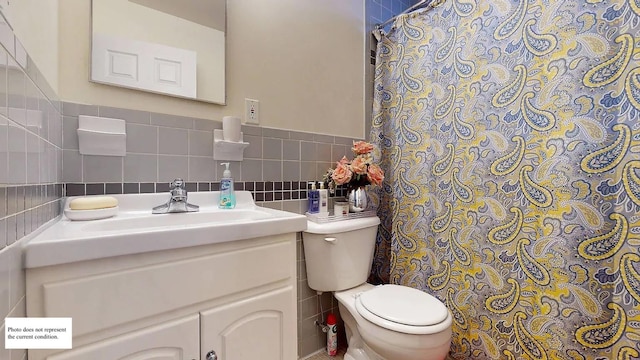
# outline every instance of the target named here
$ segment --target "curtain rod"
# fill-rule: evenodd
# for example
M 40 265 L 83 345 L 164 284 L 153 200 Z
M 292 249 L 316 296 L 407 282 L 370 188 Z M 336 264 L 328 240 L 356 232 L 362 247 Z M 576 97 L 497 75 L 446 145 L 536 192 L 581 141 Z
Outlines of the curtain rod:
M 419 2 L 408 8 L 399 14 L 396 15 L 382 23 L 378 24 L 375 25 L 375 30 L 379 30 L 383 28 L 389 23 L 393 21 L 399 16 L 404 14 L 409 13 L 421 7 L 427 3 L 431 6 L 431 3 L 436 2 L 437 4 L 437 1 L 427 0 L 420 0 Z

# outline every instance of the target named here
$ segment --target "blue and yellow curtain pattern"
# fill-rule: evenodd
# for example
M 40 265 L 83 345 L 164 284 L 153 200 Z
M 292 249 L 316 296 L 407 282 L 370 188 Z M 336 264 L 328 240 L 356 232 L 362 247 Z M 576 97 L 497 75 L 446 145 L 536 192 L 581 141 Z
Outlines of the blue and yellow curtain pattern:
M 373 273 L 381 281 L 407 285 L 430 292 L 443 301 L 454 315 L 451 359 L 640 359 L 640 0 L 490 0 L 447 0 L 434 10 L 402 16 L 388 34 L 382 34 L 377 49 L 372 137 L 387 177 L 379 195 L 381 224 Z

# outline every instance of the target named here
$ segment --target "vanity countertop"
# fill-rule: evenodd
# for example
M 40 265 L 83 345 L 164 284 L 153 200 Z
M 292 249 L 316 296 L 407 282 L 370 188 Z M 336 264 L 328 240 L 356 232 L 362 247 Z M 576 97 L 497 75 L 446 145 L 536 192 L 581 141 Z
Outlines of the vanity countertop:
M 256 206 L 249 191 L 236 191 L 236 207 L 232 209 L 218 209 L 219 192 L 190 192 L 188 198 L 188 202 L 200 206 L 199 212 L 187 213 L 155 214 L 150 213 L 153 207 L 167 202 L 169 195 L 165 193 L 112 195 L 118 200 L 118 210 L 116 215 L 107 219 L 84 221 L 72 221 L 64 215 L 56 222 L 25 244 L 25 268 L 32 268 L 116 256 L 196 246 L 304 231 L 307 226 L 307 218 L 303 215 Z M 66 209 L 73 198 L 67 198 L 64 205 Z

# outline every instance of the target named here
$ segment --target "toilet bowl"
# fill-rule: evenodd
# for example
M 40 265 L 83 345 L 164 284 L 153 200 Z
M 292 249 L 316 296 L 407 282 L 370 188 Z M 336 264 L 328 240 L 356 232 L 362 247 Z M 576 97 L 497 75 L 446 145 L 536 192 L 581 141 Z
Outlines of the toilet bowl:
M 339 305 L 340 313 L 345 324 L 349 346 L 344 360 L 390 359 L 416 360 L 445 359 L 450 347 L 452 317 L 444 305 L 434 297 L 418 290 L 403 286 L 393 285 L 374 286 L 370 284 L 364 284 L 354 288 L 334 293 Z M 409 304 L 423 296 L 422 304 Z M 386 294 L 375 294 L 383 289 Z M 366 307 L 371 306 L 377 315 Z M 397 298 L 405 295 L 414 295 L 404 298 Z
M 331 291 L 338 301 L 340 314 L 345 324 L 348 346 L 345 360 L 439 360 L 446 358 L 450 346 L 452 317 L 445 305 L 438 299 L 420 290 L 398 285 L 382 285 L 376 286 L 366 283 L 372 263 L 379 218 L 375 217 L 368 217 L 321 224 L 308 222 L 307 230 L 303 235 L 303 242 L 309 287 L 317 291 Z

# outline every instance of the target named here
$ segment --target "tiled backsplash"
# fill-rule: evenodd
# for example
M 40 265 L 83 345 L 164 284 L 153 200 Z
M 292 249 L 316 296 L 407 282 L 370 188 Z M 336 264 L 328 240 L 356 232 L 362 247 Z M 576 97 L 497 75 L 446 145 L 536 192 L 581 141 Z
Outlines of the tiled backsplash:
M 3 234 L 6 242 L 6 246 L 9 246 L 33 232 L 50 220 L 56 217 L 59 213 L 59 200 L 62 196 L 63 190 L 62 184 L 35 185 L 13 186 L 0 187 L 0 224 L 0 230 Z
M 167 183 L 178 177 L 193 183 L 219 181 L 222 174 L 222 167 L 213 158 L 213 129 L 221 129 L 221 122 L 100 106 L 92 106 L 63 103 L 63 155 L 64 169 L 63 178 L 65 183 Z M 235 180 L 243 182 L 252 181 L 305 181 L 320 180 L 328 168 L 344 155 L 351 156 L 352 138 L 249 126 L 243 126 L 244 140 L 250 144 L 245 150 L 243 162 L 231 162 L 231 171 Z M 77 137 L 78 115 L 92 115 L 126 120 L 127 140 L 127 152 L 125 157 L 87 156 L 79 154 Z
M 303 200 L 307 198 L 307 193 L 311 186 L 309 182 L 287 181 L 271 182 L 273 181 L 254 181 L 241 182 L 234 181 L 234 189 L 237 191 L 250 191 L 253 197 L 256 202 L 264 202 L 294 200 Z M 69 183 L 65 184 L 65 196 L 103 195 L 116 194 L 161 193 L 170 191 L 169 182 L 162 182 L 158 183 Z M 188 192 L 199 191 L 220 191 L 220 182 L 186 182 L 185 187 Z M 340 187 L 335 190 L 335 194 L 330 194 L 330 197 L 342 197 L 346 196 L 346 188 Z

